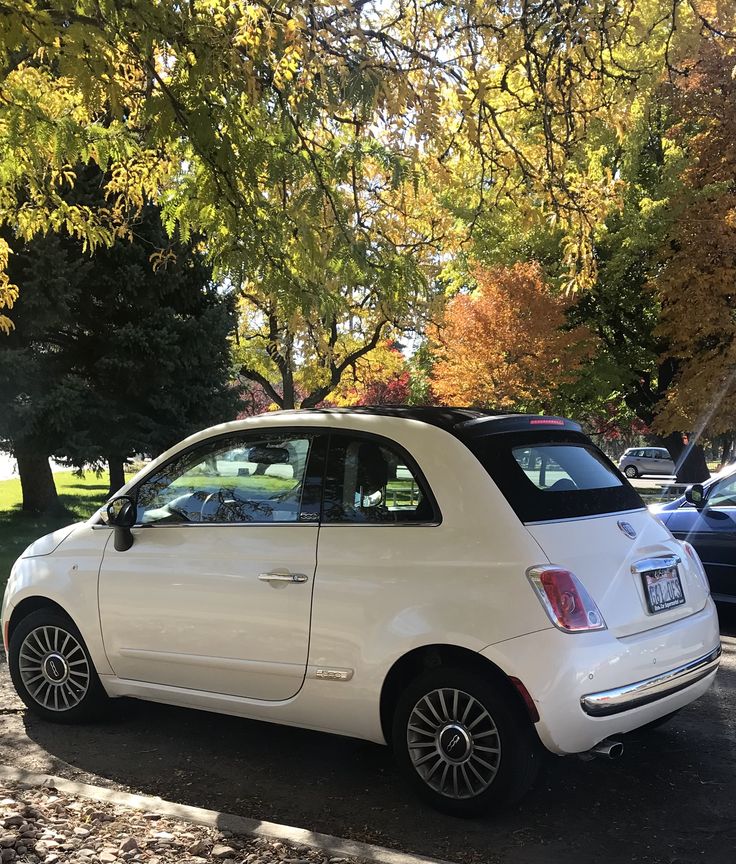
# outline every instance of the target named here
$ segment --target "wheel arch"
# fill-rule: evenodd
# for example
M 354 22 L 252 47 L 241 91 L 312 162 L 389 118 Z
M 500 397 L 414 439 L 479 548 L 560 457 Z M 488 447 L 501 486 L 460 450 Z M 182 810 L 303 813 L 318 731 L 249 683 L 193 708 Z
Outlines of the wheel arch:
M 533 715 L 518 688 L 521 682 L 514 682 L 503 670 L 490 660 L 477 652 L 466 648 L 450 644 L 436 643 L 415 648 L 396 660 L 386 675 L 382 686 L 380 700 L 380 720 L 384 737 L 387 742 L 391 741 L 393 716 L 399 696 L 403 688 L 424 671 L 442 666 L 452 666 L 471 670 L 491 678 L 510 695 L 512 702 L 531 723 L 536 719 Z
M 12 610 L 8 625 L 8 645 L 15 629 L 22 620 L 30 614 L 41 609 L 50 609 L 59 612 L 71 620 L 73 620 L 67 611 L 57 602 L 47 597 L 34 595 L 23 599 Z

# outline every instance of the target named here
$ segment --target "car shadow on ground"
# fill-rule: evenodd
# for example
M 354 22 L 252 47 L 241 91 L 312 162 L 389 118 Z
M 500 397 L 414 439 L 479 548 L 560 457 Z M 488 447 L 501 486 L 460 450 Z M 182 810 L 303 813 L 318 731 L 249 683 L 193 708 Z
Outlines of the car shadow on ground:
M 522 804 L 477 820 L 463 821 L 432 812 L 416 801 L 397 776 L 389 749 L 352 739 L 132 700 L 116 700 L 112 716 L 106 722 L 84 727 L 56 727 L 19 712 L 16 730 L 3 738 L 4 761 L 28 767 L 35 757 L 46 771 L 90 782 L 102 782 L 181 802 L 404 849 L 454 861 L 547 864 L 575 857 L 580 862 L 599 860 L 603 849 L 609 862 L 731 861 L 736 835 L 732 809 L 736 794 L 736 747 L 734 743 L 736 708 L 736 614 L 723 614 L 724 661 L 713 690 L 660 729 L 626 735 L 624 757 L 613 761 L 543 756 L 539 782 Z

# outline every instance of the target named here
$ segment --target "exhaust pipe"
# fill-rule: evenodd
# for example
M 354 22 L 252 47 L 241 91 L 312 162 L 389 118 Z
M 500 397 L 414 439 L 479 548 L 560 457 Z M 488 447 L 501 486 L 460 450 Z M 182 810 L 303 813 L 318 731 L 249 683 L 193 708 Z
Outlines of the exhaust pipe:
M 614 759 L 620 758 L 623 754 L 624 750 L 624 746 L 622 742 L 611 739 L 604 739 L 592 748 L 589 752 L 592 756 Z

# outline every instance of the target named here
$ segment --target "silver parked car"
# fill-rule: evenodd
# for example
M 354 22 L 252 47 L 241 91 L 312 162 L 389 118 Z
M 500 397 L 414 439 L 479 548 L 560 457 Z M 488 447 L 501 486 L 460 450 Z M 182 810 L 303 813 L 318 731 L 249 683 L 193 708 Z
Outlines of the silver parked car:
M 675 465 L 667 449 L 659 447 L 645 447 L 641 448 L 630 448 L 625 451 L 619 462 L 619 468 L 627 477 L 632 478 L 645 475 L 660 475 L 671 476 L 675 475 Z

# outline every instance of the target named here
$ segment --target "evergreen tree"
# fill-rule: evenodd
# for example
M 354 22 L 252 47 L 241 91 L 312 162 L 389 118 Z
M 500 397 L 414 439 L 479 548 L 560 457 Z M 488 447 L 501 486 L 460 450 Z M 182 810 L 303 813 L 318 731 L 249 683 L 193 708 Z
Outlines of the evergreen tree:
M 40 236 L 18 248 L 10 263 L 13 279 L 24 290 L 14 310 L 16 328 L 0 342 L 0 444 L 16 455 L 23 489 L 23 509 L 40 513 L 58 504 L 47 457 L 63 458 L 74 465 L 109 465 L 111 493 L 123 484 L 123 460 L 135 453 L 154 455 L 196 429 L 237 415 L 238 395 L 230 385 L 229 334 L 233 325 L 231 298 L 217 289 L 201 254 L 192 243 L 168 244 L 157 207 L 146 205 L 138 217 L 130 240 L 119 240 L 110 248 L 97 248 L 92 256 L 85 254 L 80 242 L 62 233 Z M 90 171 L 84 188 L 74 193 L 82 204 L 100 194 L 99 174 Z

